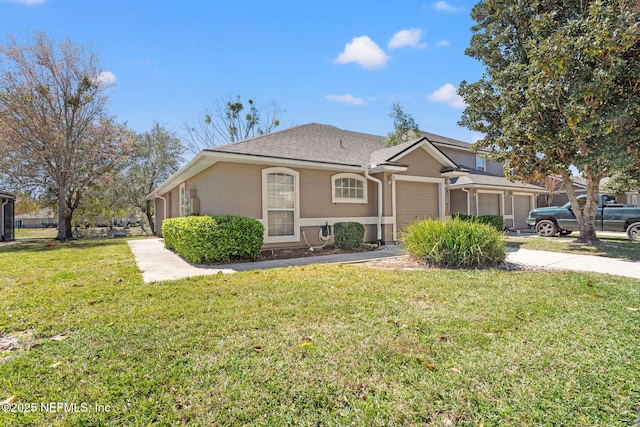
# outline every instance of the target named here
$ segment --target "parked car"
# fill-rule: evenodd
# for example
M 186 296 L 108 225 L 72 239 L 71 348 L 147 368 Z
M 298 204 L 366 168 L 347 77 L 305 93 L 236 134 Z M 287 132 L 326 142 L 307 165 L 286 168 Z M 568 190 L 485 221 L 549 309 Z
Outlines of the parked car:
M 600 231 L 615 231 L 626 232 L 630 240 L 640 241 L 640 207 L 619 204 L 613 196 L 607 195 L 600 195 L 599 203 L 595 221 L 595 230 Z M 550 237 L 558 235 L 566 235 L 579 229 L 577 220 L 569 202 L 561 207 L 548 207 L 533 209 L 526 221 L 530 227 L 534 227 L 539 236 Z M 578 202 L 582 208 L 586 202 L 586 196 L 578 196 Z

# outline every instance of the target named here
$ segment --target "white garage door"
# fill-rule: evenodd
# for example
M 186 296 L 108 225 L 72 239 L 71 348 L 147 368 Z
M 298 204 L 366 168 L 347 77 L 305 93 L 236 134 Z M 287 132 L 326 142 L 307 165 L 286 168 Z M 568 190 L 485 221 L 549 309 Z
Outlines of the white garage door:
M 527 229 L 526 219 L 529 213 L 533 207 L 531 205 L 531 198 L 528 196 L 518 195 L 514 195 L 514 229 Z
M 478 195 L 478 215 L 500 215 L 500 194 L 480 193 Z
M 439 205 L 438 184 L 417 182 L 396 181 L 396 220 L 397 230 L 401 230 L 408 224 L 416 220 L 428 217 L 433 218 L 439 217 Z

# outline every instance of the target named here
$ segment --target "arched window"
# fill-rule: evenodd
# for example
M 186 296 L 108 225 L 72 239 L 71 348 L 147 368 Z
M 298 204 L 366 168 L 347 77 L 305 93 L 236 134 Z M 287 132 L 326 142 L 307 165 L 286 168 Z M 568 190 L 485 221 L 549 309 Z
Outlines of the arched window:
M 367 183 L 365 177 L 352 173 L 343 173 L 332 176 L 332 203 L 367 203 Z

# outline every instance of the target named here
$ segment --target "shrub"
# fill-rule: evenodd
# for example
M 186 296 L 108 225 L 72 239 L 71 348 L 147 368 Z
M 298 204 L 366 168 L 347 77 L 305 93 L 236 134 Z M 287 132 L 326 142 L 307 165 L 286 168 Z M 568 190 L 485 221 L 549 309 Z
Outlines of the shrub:
M 504 261 L 506 256 L 503 235 L 491 226 L 477 222 L 470 222 L 457 218 L 449 220 L 436 220 L 428 219 L 415 222 L 410 224 L 400 233 L 400 237 L 408 253 L 430 264 L 443 267 L 477 267 L 492 266 Z
M 362 224 L 354 222 L 343 222 L 334 224 L 334 238 L 335 244 L 339 249 L 352 250 L 362 246 L 364 239 L 364 227 Z
M 191 217 L 171 218 L 163 221 L 162 230 L 166 248 L 173 250 L 188 261 L 195 263 L 227 261 L 233 258 L 254 259 L 259 255 L 263 242 L 263 226 L 259 221 L 250 218 L 230 216 L 189 216 Z
M 503 216 L 499 215 L 482 215 L 478 217 L 478 222 L 483 224 L 490 225 L 498 231 L 502 231 L 505 229 L 504 224 L 504 220 Z
M 497 215 L 485 215 L 477 216 L 472 214 L 454 213 L 451 218 L 457 218 L 464 221 L 471 222 L 478 222 L 478 223 L 490 225 L 499 231 L 504 230 L 504 220 L 503 216 Z

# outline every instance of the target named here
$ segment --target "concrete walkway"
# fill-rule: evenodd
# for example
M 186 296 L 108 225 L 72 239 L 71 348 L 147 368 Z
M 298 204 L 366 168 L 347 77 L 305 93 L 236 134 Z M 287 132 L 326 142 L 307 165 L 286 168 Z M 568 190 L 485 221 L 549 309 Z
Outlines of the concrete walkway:
M 185 261 L 173 252 L 165 249 L 163 239 L 141 239 L 128 241 L 136 260 L 137 265 L 141 271 L 145 283 L 167 280 L 175 280 L 186 277 L 204 275 L 223 274 L 260 269 L 265 269 L 314 264 L 341 263 L 358 262 L 373 259 L 397 256 L 402 254 L 396 246 L 387 246 L 375 251 L 369 251 L 344 254 L 314 256 L 310 257 L 255 262 L 237 263 L 213 266 L 192 264 Z
M 545 269 L 600 273 L 608 274 L 640 279 L 640 262 L 604 257 L 588 255 L 581 255 L 533 250 L 512 248 L 507 248 L 507 262 L 532 267 L 536 267 Z
M 345 254 L 325 255 L 301 258 L 231 264 L 211 266 L 190 264 L 171 251 L 165 249 L 163 240 L 159 239 L 128 240 L 138 266 L 146 283 L 158 281 L 173 280 L 193 276 L 234 273 L 234 272 L 314 264 L 331 263 L 350 263 L 402 255 L 402 251 L 397 246 L 387 246 L 378 250 Z M 595 256 L 579 255 L 523 249 L 507 248 L 507 262 L 528 267 L 556 270 L 566 270 L 609 274 L 640 279 L 640 262 Z

